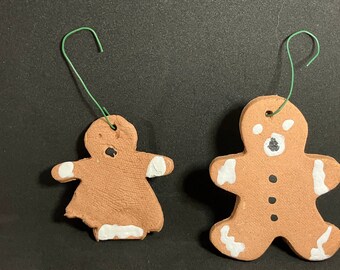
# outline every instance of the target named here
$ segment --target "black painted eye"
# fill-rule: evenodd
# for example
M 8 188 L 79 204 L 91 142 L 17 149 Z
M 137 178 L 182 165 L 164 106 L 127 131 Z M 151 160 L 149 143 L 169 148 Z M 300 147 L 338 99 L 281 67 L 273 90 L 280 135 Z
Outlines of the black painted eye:
M 110 155 L 108 156 L 114 157 L 117 153 L 117 152 L 114 148 L 110 147 L 105 150 L 105 154 Z

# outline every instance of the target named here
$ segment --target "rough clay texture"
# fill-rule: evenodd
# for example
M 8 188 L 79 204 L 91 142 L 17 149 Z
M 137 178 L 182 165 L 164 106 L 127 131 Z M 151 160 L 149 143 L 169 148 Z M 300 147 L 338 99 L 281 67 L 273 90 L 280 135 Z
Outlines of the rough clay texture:
M 280 236 L 284 238 L 297 255 L 308 260 L 324 260 L 335 254 L 339 248 L 340 242 L 340 233 L 337 227 L 324 221 L 316 208 L 316 200 L 318 196 L 334 188 L 339 184 L 340 176 L 340 166 L 336 160 L 327 156 L 304 153 L 308 130 L 307 122 L 302 114 L 290 101 L 280 113 L 272 117 L 265 117 L 265 111 L 274 111 L 283 103 L 284 99 L 278 96 L 262 96 L 251 101 L 243 110 L 240 121 L 240 131 L 245 147 L 244 152 L 215 158 L 210 165 L 210 174 L 214 183 L 221 188 L 238 195 L 234 210 L 230 217 L 215 224 L 210 230 L 210 240 L 217 249 L 224 254 L 242 260 L 254 260 L 261 256 L 275 238 Z M 282 154 L 275 156 L 268 156 L 264 150 L 264 143 L 274 133 L 281 134 L 284 138 L 285 149 Z M 236 181 L 228 181 L 229 174 L 222 175 L 227 171 L 223 166 L 229 158 L 236 161 L 235 169 Z M 294 120 L 294 125 L 287 131 L 283 129 L 282 124 L 288 119 Z M 253 134 L 253 127 L 259 123 L 264 127 L 260 134 Z M 269 181 L 270 175 L 272 180 L 276 176 L 277 181 Z
M 116 132 L 111 129 L 103 117 L 92 123 L 85 135 L 85 145 L 91 157 L 73 162 L 73 177 L 62 178 L 59 173 L 60 164 L 51 169 L 53 178 L 62 183 L 78 179 L 80 183 L 70 203 L 67 207 L 65 215 L 69 218 L 79 218 L 93 229 L 96 238 L 98 241 L 98 231 L 102 225 L 107 224 L 123 226 L 133 225 L 143 229 L 143 236 L 138 238 L 143 239 L 149 231 L 161 231 L 164 221 L 161 206 L 146 178 L 146 174 L 149 163 L 157 155 L 136 151 L 137 141 L 137 133 L 133 125 L 121 116 L 112 115 L 108 118 L 117 128 Z M 171 173 L 174 167 L 172 159 L 163 156 L 166 164 L 165 175 Z M 114 148 L 116 153 L 113 157 L 104 152 L 109 148 Z

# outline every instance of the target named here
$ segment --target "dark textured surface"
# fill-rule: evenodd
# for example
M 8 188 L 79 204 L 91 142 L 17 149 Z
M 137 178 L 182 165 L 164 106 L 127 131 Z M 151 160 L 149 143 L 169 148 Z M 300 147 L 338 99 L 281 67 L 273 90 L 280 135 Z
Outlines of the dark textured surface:
M 0 1 L 1 24 L 0 55 L 0 140 L 0 269 L 247 269 L 339 269 L 340 253 L 327 261 L 319 263 L 306 262 L 296 257 L 281 239 L 277 239 L 261 259 L 248 263 L 236 261 L 222 256 L 208 241 L 208 232 L 211 226 L 231 213 L 235 199 L 233 195 L 215 187 L 208 175 L 208 167 L 211 160 L 218 155 L 240 152 L 243 148 L 238 129 L 238 120 L 243 106 L 254 97 L 267 94 L 286 95 L 289 87 L 290 67 L 281 43 L 290 34 L 304 27 L 316 34 L 321 44 L 321 55 L 309 68 L 304 67 L 312 49 L 311 40 L 306 36 L 295 37 L 291 51 L 297 64 L 295 91 L 292 100 L 304 114 L 309 124 L 309 136 L 306 152 L 326 154 L 340 160 L 339 140 L 340 62 L 340 0 L 266 1 L 170 1 Z M 86 226 L 77 220 L 68 220 L 62 216 L 78 183 L 59 184 L 50 177 L 50 168 L 59 162 L 87 157 L 83 142 L 84 131 L 100 114 L 76 84 L 60 52 L 60 42 L 64 34 L 73 29 L 84 25 L 92 27 L 97 31 L 104 47 L 103 54 L 97 53 L 94 41 L 89 33 L 84 32 L 71 37 L 67 43 L 67 49 L 74 63 L 99 101 L 113 114 L 121 114 L 136 126 L 139 133 L 139 150 L 164 154 L 173 158 L 176 168 L 172 175 L 150 181 L 165 213 L 165 225 L 162 231 L 151 235 L 142 241 L 125 241 L 95 242 Z M 325 219 L 339 226 L 339 188 L 318 199 L 318 206 Z

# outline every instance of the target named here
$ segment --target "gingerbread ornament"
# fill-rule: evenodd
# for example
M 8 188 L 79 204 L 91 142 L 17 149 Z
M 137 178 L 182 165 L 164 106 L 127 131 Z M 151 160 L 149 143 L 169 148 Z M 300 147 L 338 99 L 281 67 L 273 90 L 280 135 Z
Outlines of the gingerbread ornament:
M 287 41 L 287 50 L 292 69 L 292 80 L 290 92 L 287 99 L 277 96 L 262 96 L 254 99 L 244 108 L 240 120 L 240 132 L 245 147 L 242 153 L 218 157 L 213 160 L 210 166 L 210 175 L 214 183 L 219 187 L 237 195 L 236 205 L 230 217 L 215 224 L 210 230 L 210 240 L 219 251 L 228 256 L 241 260 L 249 261 L 259 258 L 267 249 L 275 238 L 282 236 L 297 255 L 307 260 L 316 261 L 324 260 L 335 254 L 340 246 L 340 231 L 336 226 L 324 221 L 316 207 L 316 199 L 336 187 L 340 180 L 340 165 L 334 158 L 315 154 L 308 154 L 304 153 L 308 130 L 307 123 L 303 115 L 289 100 L 292 93 L 294 80 L 294 67 L 289 49 L 289 41 L 297 34 L 306 33 L 315 39 L 318 46 L 318 51 L 309 64 L 319 55 L 319 44 L 317 38 L 309 32 L 302 30 L 290 36 Z
M 94 36 L 101 52 L 103 51 L 102 46 L 94 30 L 87 27 L 81 27 L 70 32 L 62 40 L 62 51 L 65 58 L 88 94 L 104 116 L 93 122 L 85 134 L 85 146 L 91 157 L 72 162 L 68 161 L 57 165 L 52 169 L 52 175 L 54 179 L 62 183 L 68 182 L 77 179 L 81 180 L 69 205 L 67 206 L 65 216 L 69 218 L 79 218 L 92 229 L 96 240 L 135 239 L 144 239 L 148 232 L 161 231 L 164 221 L 162 209 L 147 179 L 170 174 L 174 168 L 173 161 L 168 157 L 137 151 L 137 133 L 134 126 L 121 116 L 117 115 L 110 115 L 106 109 L 100 106 L 87 87 L 65 52 L 65 40 L 74 33 L 84 30 L 90 31 Z
M 76 190 L 70 203 L 67 207 L 65 215 L 69 218 L 81 218 L 89 227 L 93 228 L 94 235 L 97 240 L 124 239 L 143 239 L 149 231 L 161 231 L 164 221 L 161 207 L 146 177 L 150 178 L 170 174 L 173 169 L 173 163 L 170 158 L 158 155 L 136 151 L 137 141 L 137 133 L 133 125 L 119 115 L 112 115 L 108 117 L 111 123 L 117 127 L 116 131 L 112 130 L 103 117 L 92 123 L 85 135 L 85 146 L 92 157 L 72 162 L 65 162 L 55 166 L 52 170 L 52 177 L 62 183 L 78 179 L 80 183 Z
M 292 103 L 288 102 L 284 110 L 273 117 L 268 117 L 264 114 L 268 111 L 274 111 L 285 99 L 278 96 L 262 96 L 253 100 L 244 108 L 240 120 L 240 130 L 245 149 L 243 153 L 218 157 L 210 164 L 210 174 L 213 181 L 217 186 L 238 195 L 234 210 L 230 217 L 214 225 L 210 232 L 210 240 L 218 250 L 231 257 L 242 260 L 254 260 L 261 256 L 276 237 L 282 236 L 297 254 L 307 260 L 323 260 L 329 258 L 339 249 L 340 241 L 340 232 L 337 227 L 323 220 L 316 207 L 316 199 L 336 187 L 340 180 L 340 164 L 334 159 L 327 156 L 304 153 L 308 130 L 307 123 L 303 115 Z

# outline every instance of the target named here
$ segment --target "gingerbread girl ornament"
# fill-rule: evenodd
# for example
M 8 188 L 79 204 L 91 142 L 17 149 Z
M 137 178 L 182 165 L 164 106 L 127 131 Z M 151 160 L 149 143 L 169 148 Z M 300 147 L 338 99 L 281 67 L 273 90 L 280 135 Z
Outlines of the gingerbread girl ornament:
M 137 141 L 137 133 L 133 125 L 120 116 L 112 115 L 108 117 L 111 123 L 117 127 L 114 132 L 107 123 L 104 117 L 94 121 L 85 134 L 85 146 L 92 157 L 72 162 L 65 162 L 55 166 L 52 170 L 52 177 L 62 183 L 78 179 L 80 183 L 76 190 L 70 203 L 67 207 L 65 215 L 69 218 L 81 218 L 89 227 L 93 228 L 94 235 L 97 240 L 124 239 L 143 239 L 149 231 L 161 231 L 164 221 L 161 207 L 153 191 L 146 178 L 161 176 L 171 173 L 173 169 L 173 163 L 171 159 L 163 156 L 136 151 Z
M 296 254 L 307 260 L 316 261 L 324 260 L 335 254 L 340 246 L 340 231 L 336 226 L 323 220 L 316 206 L 316 198 L 332 190 L 340 183 L 340 165 L 334 158 L 316 154 L 308 154 L 304 153 L 308 130 L 307 123 L 302 113 L 287 99 L 277 96 L 263 96 L 254 99 L 244 108 L 240 120 L 240 130 L 245 149 L 242 153 L 218 157 L 213 160 L 210 166 L 210 174 L 214 183 L 219 187 L 237 195 L 236 205 L 230 217 L 215 224 L 210 230 L 210 240 L 219 251 L 228 256 L 245 261 L 257 259 L 264 253 L 276 237 L 283 237 Z M 307 31 L 301 31 L 294 34 L 305 33 Z M 291 84 L 290 96 L 293 88 Z
M 93 34 L 101 53 L 103 49 L 97 35 L 93 29 L 86 27 L 81 27 L 68 33 L 62 40 L 62 50 L 64 57 L 92 100 L 104 116 L 93 122 L 85 134 L 85 146 L 91 157 L 72 162 L 66 162 L 56 165 L 52 170 L 52 175 L 55 180 L 63 183 L 78 179 L 80 183 L 76 190 L 70 203 L 67 207 L 65 215 L 69 218 L 79 218 L 92 229 L 96 240 L 131 239 L 144 239 L 148 232 L 161 231 L 164 221 L 162 209 L 147 179 L 170 174 L 174 168 L 173 161 L 168 157 L 137 151 L 137 133 L 134 126 L 121 116 L 117 115 L 110 115 L 106 109 L 100 105 L 90 92 L 69 58 L 65 51 L 65 41 L 70 35 L 83 30 L 89 31 Z

